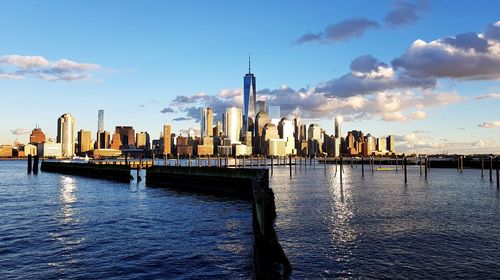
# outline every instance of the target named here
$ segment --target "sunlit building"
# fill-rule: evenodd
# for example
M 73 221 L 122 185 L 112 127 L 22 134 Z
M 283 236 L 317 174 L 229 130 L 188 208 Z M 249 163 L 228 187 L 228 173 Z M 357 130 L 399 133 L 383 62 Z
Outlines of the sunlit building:
M 91 134 L 91 131 L 86 131 L 82 129 L 83 130 L 78 131 L 77 137 L 78 141 L 78 152 L 80 155 L 90 151 L 93 150 L 92 146 L 93 146 Z
M 235 107 L 231 107 L 226 109 L 225 119 L 224 117 L 225 122 L 224 129 L 225 129 L 224 133 L 227 138 L 230 139 L 232 145 L 234 143 L 240 142 L 240 136 L 242 125 L 242 112 L 240 108 Z
M 36 145 L 37 144 L 42 143 L 46 141 L 46 136 L 42 130 L 37 126 L 37 127 L 33 129 L 30 135 L 30 139 L 29 143 Z
M 61 143 L 62 153 L 62 157 L 72 157 L 75 152 L 75 119 L 70 113 L 66 113 L 59 117 L 58 120 L 57 143 Z

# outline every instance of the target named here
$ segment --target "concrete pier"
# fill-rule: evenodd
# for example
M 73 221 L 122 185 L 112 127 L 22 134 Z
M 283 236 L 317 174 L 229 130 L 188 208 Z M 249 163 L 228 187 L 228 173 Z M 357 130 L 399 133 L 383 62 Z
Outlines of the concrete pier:
M 112 180 L 123 182 L 128 182 L 131 180 L 130 169 L 129 165 L 100 165 L 88 163 L 77 163 L 55 162 L 43 161 L 41 165 L 41 172 L 49 172 L 73 175 Z

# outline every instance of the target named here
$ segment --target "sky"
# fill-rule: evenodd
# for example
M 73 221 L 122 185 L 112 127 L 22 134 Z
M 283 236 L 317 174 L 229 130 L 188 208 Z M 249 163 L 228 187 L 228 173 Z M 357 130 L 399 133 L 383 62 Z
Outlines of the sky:
M 38 125 L 50 138 L 56 138 L 57 118 L 67 112 L 76 118 L 77 128 L 97 132 L 97 110 L 105 109 L 105 130 L 113 131 L 116 125 L 133 125 L 136 131 L 148 131 L 152 138 L 159 138 L 164 122 L 172 124 L 174 133 L 185 133 L 189 127 L 199 132 L 200 107 L 213 106 L 216 116 L 230 106 L 242 106 L 243 77 L 248 71 L 248 53 L 257 84 L 257 98 L 281 107 L 282 116 L 297 117 L 304 123 L 319 123 L 329 135 L 334 133 L 333 120 L 337 115 L 343 118 L 342 131 L 360 130 L 378 137 L 395 134 L 398 152 L 439 153 L 500 153 L 500 1 L 425 1 L 421 0 L 371 1 L 149 1 L 27 1 L 0 1 L 0 85 L 1 101 L 0 144 L 11 144 L 17 139 L 24 143 L 28 142 L 30 130 Z

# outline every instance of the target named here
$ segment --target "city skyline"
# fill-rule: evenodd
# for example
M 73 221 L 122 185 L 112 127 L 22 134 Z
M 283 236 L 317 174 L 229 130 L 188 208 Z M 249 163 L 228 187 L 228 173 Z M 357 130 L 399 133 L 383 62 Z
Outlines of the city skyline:
M 142 23 L 131 7 L 123 8 L 112 2 L 105 4 L 94 2 L 82 8 L 86 12 L 102 7 L 102 13 L 94 13 L 99 30 L 93 35 L 86 33 L 92 29 L 84 25 L 85 19 L 72 13 L 62 15 L 69 26 L 56 26 L 57 20 L 49 17 L 66 8 L 64 3 L 37 4 L 26 2 L 21 4 L 1 3 L 2 8 L 14 15 L 22 9 L 31 19 L 21 23 L 10 15 L 0 20 L 5 26 L 7 21 L 19 23 L 18 31 L 3 30 L 1 34 L 9 43 L 0 47 L 0 90 L 7 96 L 18 96 L 31 101 L 3 108 L 2 117 L 8 121 L 0 123 L 0 144 L 12 144 L 16 138 L 26 143 L 32 129 L 39 125 L 49 138 L 57 138 L 54 118 L 69 111 L 77 120 L 76 128 L 96 133 L 95 116 L 99 108 L 106 111 L 105 130 L 113 132 L 115 126 L 130 125 L 138 131 L 147 131 L 153 140 L 158 138 L 164 123 L 171 123 L 173 132 L 191 128 L 199 129 L 200 107 L 212 107 L 217 121 L 229 106 L 243 108 L 243 78 L 248 51 L 252 53 L 252 73 L 260 78 L 256 88 L 257 99 L 265 97 L 268 106 L 281 106 L 281 117 L 298 116 L 307 123 L 319 123 L 329 134 L 333 134 L 335 116 L 343 116 L 342 131 L 361 130 L 377 135 L 396 135 L 398 152 L 411 151 L 442 153 L 500 153 L 500 118 L 497 112 L 500 104 L 500 68 L 499 33 L 500 27 L 493 3 L 485 2 L 481 9 L 461 3 L 449 5 L 419 1 L 402 1 L 415 4 L 405 20 L 398 22 L 398 8 L 394 1 L 387 1 L 380 5 L 364 2 L 360 10 L 355 4 L 337 3 L 345 14 L 321 11 L 332 7 L 325 1 L 305 10 L 318 12 L 317 19 L 292 20 L 304 7 L 299 4 L 287 5 L 288 16 L 284 16 L 267 31 L 258 22 L 254 32 L 248 15 L 240 19 L 238 28 L 226 26 L 222 20 L 202 18 L 192 24 L 208 28 L 214 36 L 202 48 L 188 48 L 208 38 L 189 26 L 185 34 L 170 28 L 177 23 L 185 23 L 181 15 L 198 13 L 184 10 L 183 4 L 159 4 L 158 11 L 140 4 L 138 8 L 151 17 Z M 218 50 L 219 43 L 229 43 L 240 29 L 258 33 L 266 42 L 238 37 L 238 42 Z M 37 28 L 54 27 L 52 35 L 29 37 L 37 31 L 29 24 L 36 20 L 44 23 Z M 119 32 L 103 37 L 110 28 L 115 28 L 121 23 L 137 41 L 129 41 Z M 240 4 L 229 4 L 219 8 L 217 13 L 229 13 L 237 18 Z M 266 7 L 256 21 L 278 10 L 280 4 L 255 4 Z M 423 58 L 435 57 L 436 62 L 426 61 L 432 68 L 426 68 L 414 61 L 417 56 Z M 81 37 L 67 43 L 67 33 L 73 26 Z M 104 14 L 114 9 L 117 23 L 106 23 Z M 74 49 L 56 46 L 58 42 L 83 45 Z M 130 17 L 140 21 L 135 29 L 123 17 Z M 96 42 L 103 42 L 91 50 L 84 50 L 84 46 L 91 46 Z M 471 19 L 465 23 L 459 20 L 466 12 Z M 146 35 L 141 32 L 153 26 L 157 27 Z M 181 13 L 167 20 L 165 14 Z M 120 51 L 108 56 L 109 51 L 115 48 Z M 29 35 L 19 39 L 17 32 Z M 444 52 L 452 48 L 454 56 Z M 470 61 L 479 61 L 475 67 Z M 80 40 L 89 40 L 90 45 Z M 454 64 L 445 64 L 451 59 Z

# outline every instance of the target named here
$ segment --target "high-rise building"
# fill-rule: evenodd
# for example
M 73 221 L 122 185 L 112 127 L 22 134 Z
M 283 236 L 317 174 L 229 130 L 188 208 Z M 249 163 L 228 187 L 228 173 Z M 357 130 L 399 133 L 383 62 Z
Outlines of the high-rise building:
M 209 137 L 213 136 L 213 109 L 209 107 L 205 108 L 201 108 L 201 140 L 205 137 Z
M 235 107 L 231 107 L 226 109 L 225 119 L 225 123 L 224 127 L 225 129 L 224 133 L 226 137 L 230 139 L 231 143 L 235 143 L 239 142 L 241 129 L 242 129 L 242 112 L 240 108 Z
M 166 156 L 172 154 L 171 147 L 172 142 L 171 139 L 171 125 L 169 124 L 165 124 L 163 127 L 163 140 L 164 138 L 163 145 L 163 155 Z
M 250 56 L 249 58 L 249 72 L 244 77 L 243 105 L 243 122 L 242 127 L 244 132 L 248 131 L 249 127 L 249 123 L 248 118 L 254 118 L 256 113 L 256 80 L 254 74 L 251 73 Z M 244 135 L 244 133 L 241 134 Z
M 79 130 L 77 135 L 78 141 L 78 150 L 79 154 L 83 154 L 94 149 L 92 149 L 92 144 L 91 131 L 86 131 L 82 129 L 80 131 Z
M 108 131 L 100 131 L 102 132 L 97 132 L 97 138 L 96 145 L 96 149 L 108 149 L 109 147 L 110 139 L 110 135 Z
M 98 110 L 98 132 L 103 132 L 104 130 L 104 110 L 100 109 L 102 110 Z
M 75 119 L 71 114 L 67 113 L 59 117 L 58 122 L 57 143 L 61 143 L 62 149 L 62 157 L 73 157 L 75 150 Z
M 120 140 L 122 145 L 122 149 L 130 148 L 134 148 L 135 146 L 135 131 L 132 126 L 116 126 L 115 129 L 115 133 L 118 133 L 120 136 Z
M 136 134 L 136 148 L 141 149 L 148 151 L 150 150 L 150 137 L 148 133 L 146 132 L 140 132 Z
M 393 135 L 389 135 L 386 140 L 387 149 L 389 152 L 390 153 L 394 154 L 396 152 L 395 149 L 395 136 Z
M 29 143 L 34 144 L 39 144 L 45 142 L 46 138 L 46 137 L 42 130 L 38 127 L 37 127 L 33 129 L 30 135 L 30 139 Z
M 271 122 L 277 126 L 278 126 L 280 119 L 281 119 L 280 106 L 269 106 L 268 109 L 269 115 L 269 119 L 270 117 Z
M 258 100 L 257 103 L 257 113 L 261 111 L 266 111 L 266 101 L 264 100 Z
M 341 119 L 340 117 L 336 117 L 335 120 L 335 138 L 339 138 L 339 140 L 342 136 L 341 135 Z
M 121 137 L 119 133 L 115 132 L 112 136 L 112 141 L 111 139 L 110 147 L 111 149 L 120 150 L 123 148 L 123 145 L 121 141 Z

